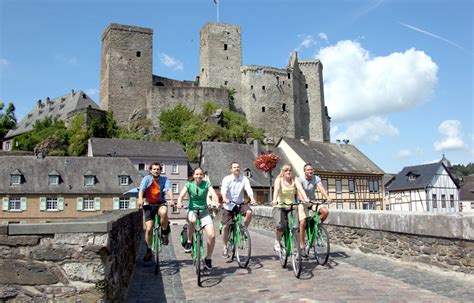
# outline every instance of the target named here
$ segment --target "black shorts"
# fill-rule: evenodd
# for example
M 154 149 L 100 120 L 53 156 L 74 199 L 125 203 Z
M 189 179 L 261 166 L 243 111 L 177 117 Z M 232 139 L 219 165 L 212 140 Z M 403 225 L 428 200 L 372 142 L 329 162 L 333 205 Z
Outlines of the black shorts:
M 237 205 L 234 205 L 234 208 L 230 211 L 224 208 L 223 211 L 222 219 L 222 223 L 223 225 L 227 225 L 230 221 L 231 222 L 233 214 L 238 212 L 239 207 L 238 209 Z M 251 209 L 247 202 L 240 205 L 240 214 L 245 217 L 247 211 L 250 210 L 251 212 Z
M 148 204 L 149 205 L 143 205 L 144 214 L 144 218 L 145 222 L 147 221 L 154 220 L 155 216 L 160 208 L 164 206 L 167 210 L 166 202 L 162 202 L 164 203 L 157 203 L 152 206 Z
M 274 223 L 277 229 L 280 230 L 284 229 L 284 228 L 288 227 L 288 223 L 289 221 L 288 216 L 291 211 L 295 219 L 295 225 L 299 227 L 299 219 L 298 208 L 291 210 L 290 208 L 285 208 L 273 207 L 272 212 Z

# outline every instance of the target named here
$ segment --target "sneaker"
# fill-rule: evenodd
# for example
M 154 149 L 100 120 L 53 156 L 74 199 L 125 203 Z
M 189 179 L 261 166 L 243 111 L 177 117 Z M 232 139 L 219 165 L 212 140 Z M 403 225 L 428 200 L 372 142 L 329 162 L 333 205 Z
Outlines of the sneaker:
M 308 257 L 308 253 L 307 255 L 306 250 L 305 248 L 301 248 L 301 257 L 305 259 L 309 258 Z
M 152 260 L 153 256 L 153 255 L 151 251 L 151 249 L 147 249 L 147 251 L 143 259 L 144 262 L 148 262 Z
M 223 247 L 222 257 L 224 258 L 228 258 L 228 249 L 227 247 Z
M 210 271 L 211 269 L 212 271 L 212 260 L 206 257 L 205 260 L 205 268 Z
M 192 250 L 192 243 L 190 242 L 186 242 L 185 246 L 184 247 L 184 252 L 186 253 L 190 253 Z
M 169 241 L 167 236 L 166 233 L 165 235 L 166 231 L 162 231 L 161 240 L 163 245 L 168 245 L 169 243 Z
M 279 241 L 275 240 L 274 247 L 274 251 L 279 252 L 280 250 L 280 245 Z

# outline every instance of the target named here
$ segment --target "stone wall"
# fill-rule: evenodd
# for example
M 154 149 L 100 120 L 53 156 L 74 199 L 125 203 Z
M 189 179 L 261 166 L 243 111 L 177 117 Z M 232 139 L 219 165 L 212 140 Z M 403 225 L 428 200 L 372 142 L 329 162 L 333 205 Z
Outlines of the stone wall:
M 0 301 L 51 301 L 88 302 L 123 301 L 133 269 L 138 252 L 139 244 L 143 231 L 142 215 L 141 211 L 114 211 L 96 217 L 73 221 L 42 224 L 17 224 L 0 226 Z
M 331 242 L 344 247 L 366 253 L 379 255 L 408 262 L 431 266 L 447 271 L 460 272 L 470 274 L 474 274 L 474 214 L 446 213 L 418 213 L 383 211 L 343 210 L 331 209 L 327 224 Z M 251 225 L 268 230 L 274 230 L 270 207 L 255 207 Z

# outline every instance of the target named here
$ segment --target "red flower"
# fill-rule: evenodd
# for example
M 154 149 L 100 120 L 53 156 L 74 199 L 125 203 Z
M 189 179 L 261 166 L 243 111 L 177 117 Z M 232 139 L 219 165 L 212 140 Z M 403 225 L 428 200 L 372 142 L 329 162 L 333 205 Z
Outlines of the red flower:
M 269 172 L 273 170 L 276 166 L 277 162 L 279 158 L 276 154 L 272 153 L 268 153 L 270 154 L 262 154 L 258 156 L 257 157 L 254 163 L 256 168 L 264 172 Z

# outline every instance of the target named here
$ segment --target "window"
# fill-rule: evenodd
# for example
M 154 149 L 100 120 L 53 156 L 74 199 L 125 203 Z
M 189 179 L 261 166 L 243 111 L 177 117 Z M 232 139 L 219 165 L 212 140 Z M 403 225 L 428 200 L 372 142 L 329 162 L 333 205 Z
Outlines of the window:
M 379 191 L 379 187 L 378 180 L 369 180 L 369 192 L 377 192 Z
M 142 171 L 145 170 L 145 164 L 143 163 L 139 163 L 138 166 L 138 170 Z
M 224 81 L 224 85 L 227 85 L 228 83 L 228 81 Z
M 85 177 L 84 175 L 84 185 L 87 186 L 91 186 L 95 185 L 95 176 L 90 175 L 86 175 Z
M 18 197 L 10 197 L 9 202 L 9 207 L 8 209 L 12 211 L 21 211 L 21 199 Z
M 141 57 L 141 51 L 137 51 L 136 53 L 136 57 Z
M 373 210 L 374 208 L 375 203 L 373 202 L 364 202 L 363 205 L 363 209 L 368 210 Z
M 349 204 L 350 207 L 348 208 L 352 209 L 356 209 L 356 203 L 354 202 L 350 202 L 350 206 Z
M 291 74 L 289 72 L 287 75 L 289 80 L 290 78 L 291 80 Z
M 59 175 L 49 175 L 48 178 L 48 185 L 58 185 L 59 183 Z
M 58 199 L 56 198 L 47 198 L 46 201 L 46 210 L 58 210 Z
M 250 89 L 253 90 L 253 86 L 252 84 Z
M 224 50 L 227 50 L 228 49 L 228 45 L 226 44 L 224 44 Z
M 173 163 L 172 166 L 172 174 L 178 174 L 179 172 L 178 168 L 178 164 L 177 163 Z
M 340 180 L 336 180 L 336 193 L 340 194 L 341 192 L 342 194 L 342 181 Z
M 282 111 L 286 111 L 286 105 L 284 102 L 282 105 Z
M 120 198 L 119 205 L 119 209 L 130 209 L 130 199 L 128 198 Z
M 328 180 L 326 179 L 321 179 L 322 184 L 326 191 L 328 192 Z
M 129 185 L 129 176 L 119 176 L 119 184 L 120 186 L 124 186 Z
M 167 172 L 165 170 L 165 164 L 163 163 L 161 163 L 161 173 L 165 174 L 163 173 Z
M 21 183 L 21 175 L 18 175 L 14 174 L 16 175 L 11 175 L 10 181 L 11 179 L 11 185 L 20 185 Z
M 95 206 L 94 199 L 92 198 L 84 198 L 83 203 L 83 210 L 95 210 Z
M 265 107 L 262 107 L 262 112 L 265 112 Z
M 450 208 L 454 208 L 455 207 L 454 204 L 454 196 L 452 193 L 450 196 Z
M 262 90 L 265 90 L 265 86 L 262 86 Z
M 11 149 L 10 145 L 10 141 L 6 141 L 5 144 L 5 149 L 6 151 L 10 151 L 10 147 Z
M 180 210 L 178 208 L 176 204 L 175 204 L 172 209 L 172 213 L 177 214 L 181 213 L 180 212 Z
M 308 84 L 305 84 L 305 88 L 307 89 L 308 88 Z
M 179 193 L 179 188 L 178 183 L 172 183 L 172 192 L 175 194 Z
M 409 182 L 410 181 L 412 181 L 416 180 L 416 176 L 414 174 L 410 174 L 408 177 Z
M 336 208 L 339 209 L 343 209 L 343 203 L 341 202 L 336 202 Z
M 474 209 L 474 202 L 469 203 L 471 204 L 471 209 Z
M 433 209 L 434 209 L 438 208 L 437 203 L 437 196 L 436 194 L 432 194 L 432 201 Z
M 350 193 L 354 193 L 355 191 L 355 185 L 354 180 L 350 179 L 349 182 L 349 191 Z
M 446 196 L 447 195 L 443 194 L 441 196 L 441 206 L 442 208 L 446 208 Z

